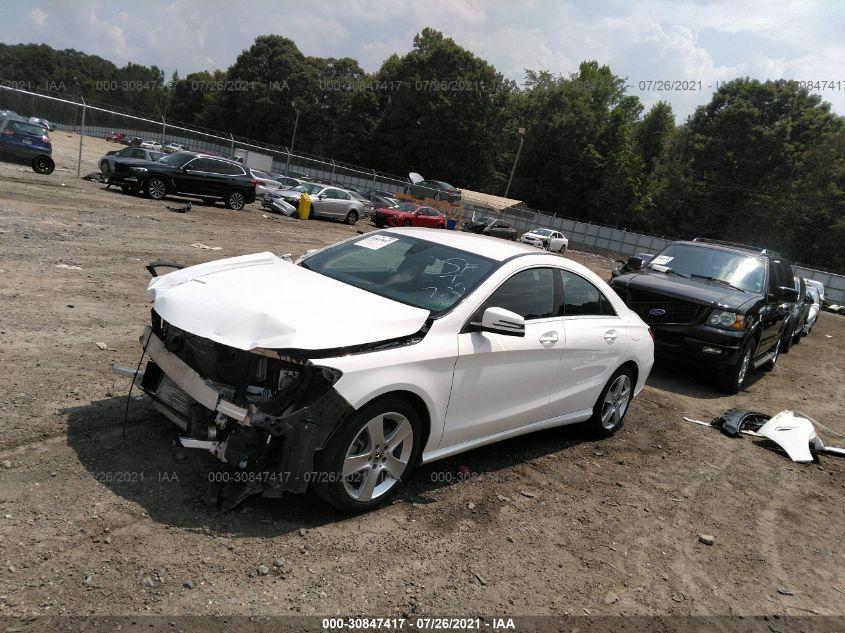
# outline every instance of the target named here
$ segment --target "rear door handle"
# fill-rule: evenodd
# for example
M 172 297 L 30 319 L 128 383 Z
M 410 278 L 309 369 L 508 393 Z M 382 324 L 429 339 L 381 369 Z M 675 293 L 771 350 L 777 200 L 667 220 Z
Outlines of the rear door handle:
M 540 344 L 555 344 L 559 341 L 559 337 L 557 331 L 551 331 L 546 333 L 544 333 L 539 339 Z
M 608 343 L 612 343 L 618 338 L 618 334 L 616 330 L 608 330 L 604 335 L 604 340 Z

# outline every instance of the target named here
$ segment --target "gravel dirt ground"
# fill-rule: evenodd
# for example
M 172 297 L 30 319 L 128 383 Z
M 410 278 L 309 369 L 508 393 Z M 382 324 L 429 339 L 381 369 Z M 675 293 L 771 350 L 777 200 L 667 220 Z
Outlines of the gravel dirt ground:
M 674 615 L 845 614 L 845 460 L 823 455 L 819 463 L 801 466 L 750 438 L 734 439 L 681 420 L 684 415 L 706 420 L 735 405 L 773 413 L 786 408 L 799 408 L 841 433 L 845 431 L 845 318 L 824 313 L 810 336 L 784 356 L 773 374 L 756 373 L 743 393 L 729 398 L 710 388 L 706 375 L 693 369 L 659 363 L 616 436 L 595 442 L 576 427 L 546 431 L 490 446 L 416 470 L 392 504 L 366 516 L 342 516 L 312 495 L 250 500 L 232 512 L 218 514 L 200 501 L 216 461 L 176 445 L 174 428 L 141 399 L 131 401 L 125 438 L 121 431 L 128 381 L 110 374 L 111 362 L 134 366 L 139 356 L 138 336 L 150 317 L 143 263 L 162 257 L 192 263 L 264 250 L 296 255 L 372 227 L 290 219 L 264 214 L 256 204 L 241 213 L 196 203 L 188 214 L 169 213 L 163 203 L 120 193 L 76 178 L 77 136 L 53 133 L 58 170 L 46 178 L 16 165 L 0 164 L 0 463 L 0 615 L 119 614 L 607 614 Z M 115 146 L 86 138 L 84 173 L 94 170 L 97 156 Z M 606 276 L 614 262 L 599 255 L 570 254 Z M 712 546 L 698 542 L 701 533 L 714 536 Z M 220 248 L 214 251 L 191 247 L 196 242 Z

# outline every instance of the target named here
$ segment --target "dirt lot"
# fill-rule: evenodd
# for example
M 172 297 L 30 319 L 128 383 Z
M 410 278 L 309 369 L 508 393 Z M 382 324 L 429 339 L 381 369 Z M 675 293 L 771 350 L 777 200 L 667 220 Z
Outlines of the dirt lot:
M 681 421 L 684 415 L 705 419 L 738 405 L 770 412 L 795 407 L 845 433 L 845 319 L 824 313 L 812 334 L 783 358 L 774 374 L 756 374 L 745 392 L 730 398 L 716 392 L 693 370 L 659 364 L 622 428 L 611 440 L 591 441 L 577 428 L 552 430 L 495 445 L 417 470 L 392 505 L 363 517 L 343 517 L 312 496 L 252 500 L 234 512 L 217 515 L 200 501 L 214 460 L 176 446 L 174 429 L 143 400 L 132 400 L 126 437 L 120 433 L 128 381 L 111 376 L 110 363 L 136 364 L 139 354 L 137 338 L 150 313 L 143 262 L 163 257 L 193 263 L 264 250 L 296 254 L 370 228 L 266 216 L 256 205 L 241 213 L 199 204 L 184 216 L 166 211 L 165 204 L 119 193 L 75 178 L 75 138 L 56 132 L 57 172 L 45 178 L 19 166 L 0 164 L 0 264 L 2 303 L 0 334 L 0 615 L 67 614 L 468 614 L 845 614 L 845 460 L 824 456 L 819 464 L 799 465 L 747 438 L 739 440 Z M 613 262 L 603 257 L 575 253 L 571 256 L 605 275 Z M 110 144 L 90 141 L 85 148 L 86 172 Z M 712 547 L 698 542 L 700 532 L 715 536 Z M 195 242 L 221 248 L 215 252 L 192 247 Z

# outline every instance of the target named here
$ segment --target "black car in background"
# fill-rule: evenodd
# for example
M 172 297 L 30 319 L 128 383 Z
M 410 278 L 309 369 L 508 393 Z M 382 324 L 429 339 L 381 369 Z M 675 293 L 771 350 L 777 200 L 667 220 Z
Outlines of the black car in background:
M 628 265 L 629 261 L 635 261 L 630 259 L 626 261 L 618 261 L 618 264 L 611 273 L 611 279 L 628 272 L 632 272 L 632 269 Z M 654 256 L 653 254 L 640 252 L 635 254 L 634 257 L 642 261 L 637 265 L 641 267 L 646 265 L 651 261 Z
M 761 367 L 771 369 L 775 366 L 785 336 L 790 335 L 790 317 L 799 298 L 791 265 L 779 253 L 743 245 L 696 238 L 696 240 L 671 243 L 644 267 L 640 258 L 630 258 L 627 267 L 631 270 L 612 279 L 610 284 L 622 298 L 652 329 L 655 339 L 655 355 L 686 361 L 712 369 L 719 386 L 731 394 L 741 389 L 751 370 Z
M 143 161 L 156 161 L 165 155 L 164 153 L 138 147 L 127 147 L 121 150 L 113 150 L 106 153 L 99 161 L 99 166 L 103 179 L 107 181 L 114 168 L 115 161 L 119 159 L 137 159 Z
M 118 158 L 114 160 L 113 170 L 107 182 L 120 186 L 125 190 L 141 192 L 158 201 L 170 194 L 198 198 L 208 201 L 222 200 L 229 209 L 240 210 L 247 204 L 254 202 L 256 197 L 256 182 L 245 168 L 237 162 L 222 158 L 193 152 L 180 152 L 167 155 L 156 161 L 150 161 L 128 158 Z
M 469 221 L 463 226 L 462 231 L 492 236 L 515 241 L 517 237 L 517 230 L 505 221 L 489 217 L 480 217 Z
M 810 310 L 814 300 L 808 295 L 807 286 L 803 278 L 796 276 L 794 279 L 794 286 L 798 294 L 799 299 L 794 305 L 787 324 L 785 330 L 788 334 L 784 336 L 781 349 L 781 352 L 788 353 L 791 345 L 800 343 L 805 325 L 806 325 Z

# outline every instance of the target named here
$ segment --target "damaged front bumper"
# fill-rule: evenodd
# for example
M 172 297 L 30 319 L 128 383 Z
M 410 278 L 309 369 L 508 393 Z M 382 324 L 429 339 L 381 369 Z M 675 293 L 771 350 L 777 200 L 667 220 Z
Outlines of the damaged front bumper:
M 262 355 L 233 349 L 170 327 L 154 314 L 153 326 L 146 327 L 140 341 L 150 359 L 143 374 L 134 377 L 141 389 L 150 396 L 154 407 L 183 431 L 182 444 L 190 448 L 204 448 L 237 469 L 266 473 L 260 480 L 278 492 L 304 492 L 315 475 L 315 453 L 322 448 L 335 429 L 353 412 L 352 406 L 332 387 L 341 374 L 335 370 L 316 366 L 308 361 L 272 357 L 273 352 L 263 351 Z M 114 368 L 117 373 L 127 374 L 125 369 Z

